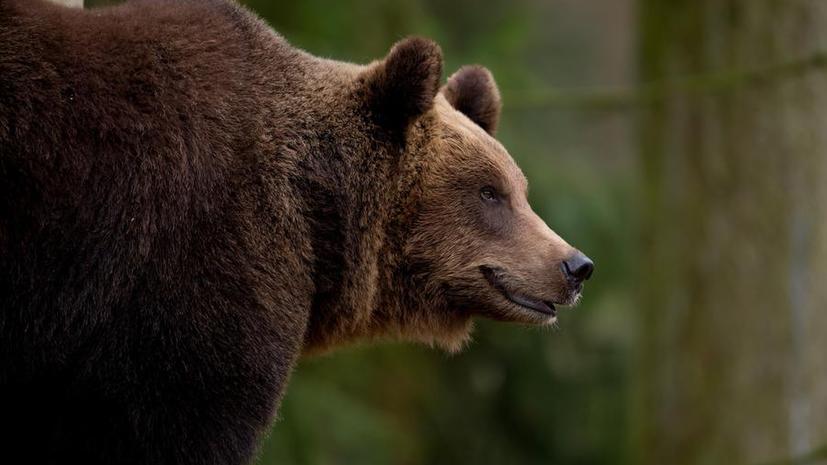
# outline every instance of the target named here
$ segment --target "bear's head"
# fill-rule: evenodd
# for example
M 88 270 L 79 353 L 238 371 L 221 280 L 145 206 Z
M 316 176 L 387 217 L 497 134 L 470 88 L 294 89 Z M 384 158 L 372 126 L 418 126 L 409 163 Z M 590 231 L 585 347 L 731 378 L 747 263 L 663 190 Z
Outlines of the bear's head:
M 409 219 L 404 223 L 402 257 L 397 274 L 402 275 L 396 283 L 400 290 L 413 295 L 401 296 L 402 307 L 381 319 L 400 336 L 456 349 L 468 338 L 472 318 L 477 315 L 504 321 L 546 325 L 556 321 L 556 305 L 574 305 L 593 270 L 593 262 L 550 229 L 528 204 L 526 178 L 507 151 L 494 137 L 501 108 L 500 95 L 490 71 L 480 66 L 465 66 L 451 76 L 441 88 L 442 57 L 440 47 L 427 39 L 409 38 L 396 44 L 385 59 L 370 65 L 362 74 L 362 84 L 371 105 L 369 110 L 377 125 L 392 135 L 396 130 L 400 161 L 403 179 L 415 178 L 406 197 L 412 201 L 402 207 Z

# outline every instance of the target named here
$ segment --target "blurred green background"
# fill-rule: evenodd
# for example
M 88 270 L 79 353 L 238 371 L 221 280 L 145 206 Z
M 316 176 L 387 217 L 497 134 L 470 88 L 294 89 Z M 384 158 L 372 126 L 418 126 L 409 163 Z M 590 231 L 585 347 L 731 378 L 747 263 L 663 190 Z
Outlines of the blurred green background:
M 552 228 L 595 260 L 596 272 L 578 309 L 563 311 L 556 328 L 539 329 L 479 321 L 472 345 L 456 356 L 406 344 L 359 347 L 300 362 L 258 463 L 308 465 L 365 464 L 827 464 L 827 175 L 827 7 L 824 0 L 427 0 L 283 1 L 245 0 L 246 4 L 295 45 L 319 56 L 363 63 L 382 57 L 396 40 L 413 33 L 430 37 L 442 44 L 448 75 L 464 64 L 479 63 L 491 69 L 505 98 L 499 138 L 526 172 L 533 206 Z M 87 0 L 87 7 L 108 2 Z

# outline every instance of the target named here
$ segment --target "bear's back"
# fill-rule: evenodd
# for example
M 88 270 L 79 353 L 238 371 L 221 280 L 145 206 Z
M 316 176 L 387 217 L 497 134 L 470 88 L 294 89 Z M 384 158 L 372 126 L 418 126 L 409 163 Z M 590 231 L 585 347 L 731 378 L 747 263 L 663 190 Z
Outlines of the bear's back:
M 255 438 L 271 416 L 302 341 L 312 287 L 302 263 L 302 232 L 288 193 L 279 191 L 279 170 L 270 168 L 266 182 L 260 168 L 265 156 L 277 157 L 278 136 L 290 121 L 278 120 L 280 98 L 300 76 L 289 76 L 303 57 L 253 16 L 229 1 L 138 1 L 102 10 L 72 10 L 32 0 L 0 0 L 0 361 L 0 431 L 7 444 L 33 455 L 32 462 L 47 463 L 66 454 L 85 463 L 167 463 L 153 455 L 203 441 L 202 454 L 179 458 L 178 463 L 210 463 L 250 456 Z M 181 436 L 194 422 L 199 424 L 198 435 Z M 146 431 L 146 437 L 134 438 L 135 430 Z M 193 419 L 189 411 L 209 417 Z M 26 443 L 43 437 L 43 445 Z
M 107 275 L 100 278 L 121 284 L 105 288 L 129 289 L 129 277 L 154 263 L 158 269 L 173 269 L 175 260 L 183 260 L 194 244 L 188 240 L 208 217 L 217 222 L 222 214 L 227 216 L 223 224 L 233 224 L 232 189 L 237 182 L 257 131 L 255 88 L 246 87 L 254 68 L 250 63 L 256 23 L 232 5 L 219 2 L 137 2 L 99 12 L 72 10 L 40 2 L 4 0 L 0 16 L 0 143 L 0 245 L 9 259 L 19 254 L 25 268 L 36 274 L 58 269 L 55 262 L 66 263 L 70 276 L 82 264 Z
M 113 369 L 109 376 L 131 367 L 131 360 L 153 359 L 163 352 L 212 353 L 258 341 L 229 365 L 270 377 L 273 369 L 286 373 L 295 353 L 267 354 L 268 370 L 255 367 L 259 355 L 276 347 L 299 347 L 304 317 L 268 315 L 263 302 L 288 298 L 274 280 L 302 274 L 298 269 L 270 270 L 271 263 L 297 264 L 291 257 L 298 252 L 273 242 L 298 242 L 296 229 L 288 230 L 282 208 L 268 204 L 258 170 L 268 113 L 273 111 L 271 81 L 287 82 L 277 74 L 289 70 L 299 54 L 251 14 L 229 1 L 139 1 L 101 10 L 74 10 L 32 0 L 0 0 L 0 309 L 0 358 L 5 361 L 0 381 L 46 370 L 83 371 L 82 365 L 95 362 Z M 262 222 L 249 222 L 261 209 L 273 209 Z M 170 365 L 192 366 L 196 362 L 171 359 Z M 294 294 L 309 291 L 299 281 Z M 273 325 L 290 325 L 275 332 Z
M 280 47 L 288 54 L 289 46 L 248 12 L 225 1 L 185 2 L 139 1 L 101 10 L 73 10 L 53 5 L 41 0 L 2 0 L 0 8 L 0 140 L 26 152 L 28 157 L 62 158 L 48 152 L 68 153 L 74 147 L 84 146 L 71 154 L 76 158 L 102 151 L 88 149 L 93 143 L 132 144 L 132 137 L 159 138 L 170 145 L 189 143 L 231 144 L 250 122 L 240 120 L 240 115 L 249 115 L 248 120 L 254 120 L 251 110 L 259 90 L 249 84 L 261 79 L 261 60 L 277 61 Z M 203 132 L 210 132 L 209 141 L 194 140 Z M 33 142 L 35 146 L 18 147 L 24 141 Z M 61 133 L 54 128 L 70 128 Z

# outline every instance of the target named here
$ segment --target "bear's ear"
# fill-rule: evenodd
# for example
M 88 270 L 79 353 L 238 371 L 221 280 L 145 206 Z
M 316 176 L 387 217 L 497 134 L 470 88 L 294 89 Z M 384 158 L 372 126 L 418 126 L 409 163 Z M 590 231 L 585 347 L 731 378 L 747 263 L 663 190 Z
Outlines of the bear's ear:
M 372 113 L 380 123 L 393 129 L 405 129 L 413 120 L 427 111 L 434 105 L 434 100 L 439 90 L 443 62 L 441 48 L 433 41 L 418 37 L 409 37 L 395 44 L 385 59 L 372 65 L 365 71 L 363 76 L 367 100 Z
M 464 114 L 491 135 L 495 135 L 501 109 L 501 100 L 499 92 L 491 72 L 484 67 L 476 65 L 469 65 L 461 68 L 449 78 L 447 83 L 441 91 L 450 104 L 457 110 Z

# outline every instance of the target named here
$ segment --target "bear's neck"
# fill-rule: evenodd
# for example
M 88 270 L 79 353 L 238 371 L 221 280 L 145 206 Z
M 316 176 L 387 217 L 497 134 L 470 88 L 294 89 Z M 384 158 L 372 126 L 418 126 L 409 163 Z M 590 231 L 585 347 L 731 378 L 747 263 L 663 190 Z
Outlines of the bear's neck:
M 402 214 L 404 203 L 396 186 L 400 181 L 395 174 L 396 155 L 376 148 L 379 144 L 364 135 L 367 131 L 354 129 L 353 124 L 341 128 L 334 120 L 326 129 L 315 133 L 306 142 L 307 151 L 298 166 L 301 174 L 295 182 L 298 197 L 304 201 L 303 212 L 312 253 L 309 265 L 315 287 L 305 339 L 305 352 L 317 352 L 372 336 L 379 321 L 379 308 L 399 305 L 397 294 L 388 292 L 387 280 L 396 274 L 402 252 L 404 238 L 402 232 L 408 220 Z
M 437 290 L 427 287 L 425 264 L 411 262 L 405 255 L 405 243 L 418 209 L 424 160 L 413 160 L 398 142 L 379 139 L 371 129 L 351 122 L 341 127 L 334 121 L 327 130 L 318 132 L 307 145 L 308 151 L 302 165 L 303 176 L 298 184 L 298 195 L 305 200 L 305 218 L 311 240 L 313 280 L 315 287 L 305 339 L 305 353 L 323 352 L 337 346 L 363 340 L 386 339 L 412 339 L 432 344 L 440 342 L 433 337 L 436 330 L 423 315 L 439 311 L 444 306 Z

